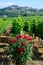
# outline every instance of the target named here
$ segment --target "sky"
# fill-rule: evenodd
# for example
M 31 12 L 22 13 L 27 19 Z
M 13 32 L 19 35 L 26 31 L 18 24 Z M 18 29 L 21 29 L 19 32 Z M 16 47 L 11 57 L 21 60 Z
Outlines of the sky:
M 2 8 L 13 5 L 24 6 L 32 7 L 35 8 L 39 8 L 37 9 L 43 8 L 43 0 L 0 0 L 0 8 Z

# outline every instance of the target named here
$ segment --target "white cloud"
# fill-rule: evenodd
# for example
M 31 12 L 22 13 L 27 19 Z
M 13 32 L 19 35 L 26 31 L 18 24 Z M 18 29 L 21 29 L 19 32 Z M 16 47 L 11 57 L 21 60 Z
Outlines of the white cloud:
M 0 8 L 7 7 L 7 6 L 14 5 L 14 3 L 10 2 L 0 2 Z
M 15 3 L 9 2 L 0 2 L 0 5 L 11 5 Z

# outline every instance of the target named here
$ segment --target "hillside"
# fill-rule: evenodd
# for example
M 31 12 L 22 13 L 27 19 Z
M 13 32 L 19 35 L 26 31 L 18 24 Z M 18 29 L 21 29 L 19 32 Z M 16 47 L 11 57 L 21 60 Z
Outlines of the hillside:
M 0 17 L 15 17 L 20 15 L 21 16 L 33 16 L 37 15 L 42 16 L 43 14 L 43 9 L 38 9 L 30 7 L 22 7 L 15 5 L 11 5 L 13 6 L 9 6 L 5 8 L 1 9 L 0 10 Z

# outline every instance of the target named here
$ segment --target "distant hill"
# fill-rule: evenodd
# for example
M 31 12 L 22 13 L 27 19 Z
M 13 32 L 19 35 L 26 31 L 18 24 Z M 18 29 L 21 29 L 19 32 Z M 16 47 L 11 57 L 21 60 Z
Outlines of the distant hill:
M 0 10 L 0 17 L 11 17 L 24 16 L 35 16 L 36 15 L 43 16 L 43 9 L 38 9 L 30 7 L 22 7 L 15 5 L 11 5 L 13 6 L 9 6 L 5 8 L 1 9 Z

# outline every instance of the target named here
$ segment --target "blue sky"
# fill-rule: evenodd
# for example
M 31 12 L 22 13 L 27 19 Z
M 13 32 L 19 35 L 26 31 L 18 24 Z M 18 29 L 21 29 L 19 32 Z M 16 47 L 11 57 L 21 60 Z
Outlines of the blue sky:
M 41 9 L 39 8 L 43 8 L 43 0 L 0 0 L 0 8 L 3 8 L 8 6 L 13 5 L 25 6 L 37 8 Z

